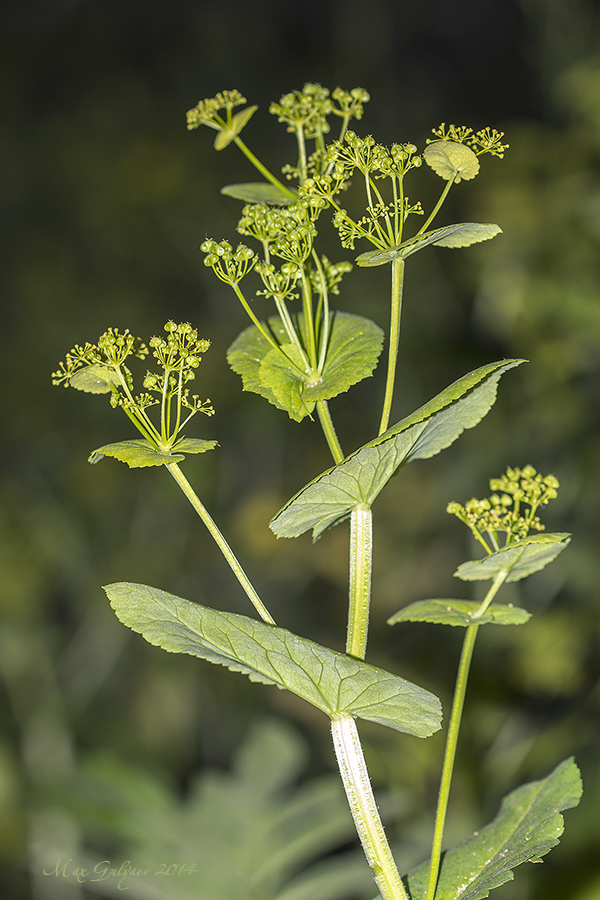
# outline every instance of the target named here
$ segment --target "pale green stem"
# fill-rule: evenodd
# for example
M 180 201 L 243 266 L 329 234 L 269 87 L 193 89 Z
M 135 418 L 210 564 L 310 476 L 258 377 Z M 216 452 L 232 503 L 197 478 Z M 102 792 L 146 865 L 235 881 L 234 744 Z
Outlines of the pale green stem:
M 408 900 L 408 896 L 398 872 L 383 827 L 372 790 L 355 721 L 350 715 L 332 720 L 332 736 L 339 768 L 351 811 L 362 846 L 383 900 Z
M 307 373 L 310 369 L 310 365 L 304 349 L 302 345 L 295 329 L 285 302 L 281 297 L 274 296 L 274 300 L 283 325 L 291 344 L 295 346 L 304 362 L 306 367 Z
M 263 165 L 242 140 L 241 138 L 235 136 L 234 142 L 249 160 L 264 176 L 267 180 L 277 187 L 281 189 L 293 200 L 297 200 L 296 194 L 281 182 Z
M 471 661 L 479 625 L 474 624 L 467 627 L 460 658 L 446 743 L 435 821 L 428 886 L 424 900 L 433 900 L 438 882 L 441 858 L 443 837 L 455 759 Z M 483 615 L 506 578 L 508 573 L 503 571 L 497 575 L 479 608 L 471 618 L 475 619 Z
M 303 125 L 299 125 L 296 127 L 296 131 L 298 150 L 298 168 L 300 172 L 300 185 L 304 182 L 307 176 L 307 169 L 306 148 Z
M 349 601 L 346 653 L 360 659 L 365 658 L 368 631 L 371 588 L 372 550 L 372 514 L 370 506 L 366 504 L 358 504 L 351 511 Z
M 279 346 L 265 327 L 258 319 L 248 303 L 237 283 L 231 283 L 231 286 L 246 312 L 253 323 L 258 329 L 264 338 L 270 343 L 273 348 L 280 350 Z
M 267 340 L 270 345 L 282 355 L 290 365 L 293 368 L 302 376 L 305 374 L 297 365 L 294 361 L 289 358 L 278 343 L 273 338 L 264 325 L 259 321 L 250 307 L 243 294 L 236 283 L 230 285 L 231 286 L 254 325 L 257 327 L 263 337 Z
M 450 189 L 454 183 L 456 176 L 455 174 L 447 183 L 430 215 L 416 234 L 419 235 L 425 232 L 439 211 L 448 194 Z
M 317 412 L 319 417 L 320 423 L 334 461 L 337 464 L 343 460 L 344 456 L 330 413 L 327 401 L 321 400 L 316 403 Z
M 323 269 L 317 253 L 313 249 L 312 254 L 313 259 L 320 278 L 322 290 L 321 294 L 322 298 L 322 317 L 321 332 L 319 337 L 320 347 L 320 353 L 317 371 L 321 374 L 325 364 L 329 340 L 330 320 L 330 313 L 327 283 Z M 319 310 L 316 317 L 319 318 Z
M 263 620 L 269 624 L 276 625 L 275 621 L 271 616 L 253 587 L 236 557 L 221 532 L 176 463 L 167 464 L 167 468 L 205 525 L 218 546 L 246 594 Z
M 395 382 L 399 342 L 405 262 L 401 257 L 395 257 L 392 261 L 391 307 L 388 363 L 385 394 L 379 431 L 380 435 L 387 430 L 391 411 Z
M 317 357 L 312 300 L 312 291 L 310 281 L 303 267 L 302 274 L 302 296 L 304 319 L 305 333 L 308 355 L 312 369 L 316 371 L 317 365 Z

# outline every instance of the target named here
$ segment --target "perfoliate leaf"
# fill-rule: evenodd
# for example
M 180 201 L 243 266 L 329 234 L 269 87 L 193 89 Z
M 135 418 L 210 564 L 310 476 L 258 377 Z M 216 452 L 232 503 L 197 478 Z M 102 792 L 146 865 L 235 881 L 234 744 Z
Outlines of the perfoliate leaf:
M 105 445 L 97 449 L 90 454 L 88 461 L 94 465 L 106 456 L 112 457 L 128 464 L 130 468 L 164 465 L 180 461 L 184 459 L 183 453 L 191 453 L 195 454 L 205 452 L 216 447 L 218 442 L 213 440 L 188 439 L 184 438 L 175 445 L 171 453 L 165 453 L 158 450 L 148 441 L 143 439 L 124 441 Z
M 531 618 L 531 614 L 521 608 L 515 607 L 511 604 L 507 605 L 495 604 L 490 605 L 483 615 L 473 619 L 474 614 L 480 608 L 481 604 L 474 601 L 455 599 L 431 599 L 412 603 L 400 610 L 386 621 L 391 625 L 401 622 L 424 622 L 466 627 L 475 624 L 480 625 L 489 623 L 503 625 L 511 625 L 524 624 Z
M 270 526 L 277 537 L 295 537 L 312 528 L 314 540 L 327 528 L 345 519 L 357 503 L 371 505 L 379 493 L 399 467 L 415 459 L 429 458 L 452 444 L 465 429 L 473 427 L 484 417 L 495 401 L 498 380 L 504 373 L 524 360 L 504 360 L 483 366 L 455 382 L 422 407 L 352 454 L 340 463 L 318 476 L 294 496 L 271 521 Z
M 367 251 L 356 258 L 355 262 L 362 267 L 371 267 L 385 264 L 398 257 L 405 258 L 430 245 L 452 248 L 466 247 L 493 238 L 503 230 L 495 224 L 481 223 L 460 223 L 447 226 L 412 237 L 395 248 L 384 251 L 376 250 Z
M 545 779 L 519 787 L 504 798 L 498 816 L 483 829 L 444 853 L 435 896 L 436 900 L 484 900 L 491 890 L 513 879 L 512 869 L 524 862 L 537 862 L 558 843 L 564 829 L 564 822 L 560 811 L 577 806 L 582 792 L 581 777 L 573 758 L 564 761 Z M 411 900 L 423 900 L 427 889 L 429 862 L 425 862 L 407 875 Z
M 460 565 L 453 575 L 466 581 L 477 580 L 492 580 L 503 570 L 509 571 L 506 581 L 517 581 L 543 568 L 552 561 L 566 548 L 570 541 L 570 535 L 565 533 L 550 533 L 535 535 L 519 541 L 480 560 L 469 561 Z
M 127 464 L 131 468 L 164 465 L 180 461 L 186 458 L 180 453 L 169 454 L 158 451 L 145 439 L 118 442 L 105 445 L 93 451 L 87 460 L 94 465 L 104 457 L 109 456 Z
M 69 379 L 69 384 L 74 388 L 85 392 L 96 393 L 110 393 L 112 385 L 118 385 L 114 370 L 110 367 L 99 364 L 92 364 L 75 372 Z
M 263 203 L 271 205 L 285 206 L 295 202 L 295 198 L 278 186 L 267 182 L 263 183 L 243 183 L 225 186 L 221 190 L 222 194 L 250 203 L 255 204 Z
M 316 401 L 331 399 L 371 374 L 377 364 L 383 341 L 383 332 L 374 322 L 363 317 L 343 312 L 333 312 L 331 319 L 331 328 L 323 374 L 317 382 L 313 376 L 303 374 L 303 364 L 297 348 L 291 344 L 281 320 L 277 316 L 269 318 L 267 324 L 272 335 L 282 348 L 289 361 L 267 341 L 255 326 L 251 326 L 242 332 L 229 348 L 227 356 L 231 368 L 242 377 L 244 390 L 258 393 L 280 409 L 285 409 L 293 420 L 299 421 L 311 413 Z M 303 335 L 303 315 L 298 313 L 294 318 L 299 334 Z
M 217 135 L 214 142 L 214 148 L 217 150 L 222 150 L 240 133 L 254 113 L 259 107 L 255 105 L 245 109 L 233 116 L 231 128 L 221 130 Z
M 470 180 L 478 174 L 480 167 L 476 154 L 464 144 L 456 142 L 443 140 L 433 142 L 427 146 L 423 153 L 423 158 L 436 174 L 448 181 L 452 179 L 457 183 L 463 180 Z
M 295 421 L 299 422 L 313 411 L 315 404 L 305 400 L 304 395 L 305 384 L 300 374 L 303 370 L 305 365 L 301 354 L 296 345 L 290 343 L 280 345 L 284 355 L 274 348 L 270 348 L 260 363 L 259 368 L 259 383 L 272 394 L 274 404 L 279 408 L 287 411 L 290 417 Z M 267 395 L 261 391 L 262 395 Z
M 441 707 L 436 697 L 418 686 L 354 658 L 328 649 L 285 630 L 236 614 L 209 609 L 145 585 L 120 583 L 107 586 L 105 590 L 119 619 L 151 643 L 171 652 L 187 653 L 247 675 L 253 681 L 288 689 L 332 717 L 352 715 L 421 737 L 428 736 L 440 728 Z

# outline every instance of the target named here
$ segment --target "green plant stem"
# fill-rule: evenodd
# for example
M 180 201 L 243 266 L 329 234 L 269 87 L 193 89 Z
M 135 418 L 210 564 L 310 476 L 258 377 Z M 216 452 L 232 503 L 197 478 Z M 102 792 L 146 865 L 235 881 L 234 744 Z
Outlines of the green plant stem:
M 260 161 L 247 146 L 239 136 L 235 136 L 234 142 L 247 158 L 255 167 L 268 181 L 286 193 L 293 201 L 297 201 L 297 195 L 273 175 Z
M 456 174 L 450 179 L 449 179 L 431 213 L 425 222 L 418 231 L 416 236 L 420 235 L 425 232 L 439 211 L 456 179 Z
M 370 506 L 366 504 L 359 504 L 351 511 L 349 600 L 346 653 L 361 659 L 365 659 L 368 630 L 371 589 L 372 554 L 372 514 Z
M 302 269 L 302 299 L 306 342 L 308 355 L 311 366 L 313 370 L 317 370 L 317 354 L 315 336 L 315 330 L 312 299 L 312 290 L 310 280 L 307 276 L 306 269 Z
M 337 761 L 351 811 L 362 846 L 383 900 L 408 900 L 408 896 L 397 869 L 384 831 L 372 790 L 355 721 L 352 717 L 347 716 L 332 720 L 332 735 Z
M 262 602 L 232 550 L 216 524 L 202 503 L 176 462 L 166 466 L 170 473 L 181 489 L 217 544 L 222 553 L 246 594 L 263 620 L 269 624 L 276 625 L 275 621 Z
M 388 363 L 384 401 L 379 431 L 380 435 L 387 430 L 390 416 L 394 390 L 399 342 L 405 262 L 401 257 L 395 257 L 392 261 L 391 307 Z
M 327 401 L 321 400 L 316 402 L 316 407 L 322 429 L 335 463 L 338 464 L 343 460 L 344 456 L 330 413 Z
M 428 887 L 424 900 L 433 900 L 437 885 L 440 867 L 443 837 L 455 759 L 470 667 L 479 625 L 474 624 L 467 627 L 460 658 L 446 743 L 434 829 Z M 507 572 L 502 571 L 496 576 L 482 603 L 473 617 L 481 616 L 488 607 L 507 576 Z

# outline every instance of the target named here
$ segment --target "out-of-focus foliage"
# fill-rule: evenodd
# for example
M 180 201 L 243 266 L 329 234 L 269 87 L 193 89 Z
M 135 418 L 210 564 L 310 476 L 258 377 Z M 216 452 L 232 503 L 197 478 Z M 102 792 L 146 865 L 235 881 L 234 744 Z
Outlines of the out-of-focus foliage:
M 451 630 L 412 623 L 388 629 L 385 619 L 408 602 L 463 592 L 451 574 L 465 557 L 461 528 L 443 513 L 449 499 L 477 495 L 493 472 L 528 462 L 557 474 L 562 487 L 547 529 L 574 533 L 570 547 L 554 565 L 505 597 L 535 613 L 522 629 L 487 629 L 477 654 L 447 842 L 457 841 L 492 817 L 502 794 L 575 753 L 587 791 L 553 856 L 495 893 L 495 898 L 597 900 L 600 787 L 598 573 L 600 313 L 600 37 L 597 12 L 591 0 L 537 0 L 414 4 L 363 3 L 191 3 L 148 4 L 11 2 L 2 12 L 4 232 L 1 345 L 5 386 L 1 396 L 3 472 L 0 487 L 0 878 L 4 892 L 17 900 L 67 897 L 67 886 L 41 874 L 33 851 L 51 835 L 80 833 L 66 802 L 82 755 L 104 751 L 127 767 L 171 773 L 184 787 L 202 766 L 225 765 L 263 707 L 299 723 L 310 739 L 312 775 L 332 765 L 326 722 L 297 701 L 271 698 L 231 674 L 157 652 L 134 638 L 114 619 L 99 585 L 113 580 L 146 581 L 210 606 L 248 613 L 243 597 L 166 475 L 152 470 L 129 471 L 110 460 L 92 470 L 85 460 L 93 447 L 122 438 L 119 422 L 87 397 L 52 390 L 49 374 L 74 340 L 93 339 L 110 324 L 157 334 L 167 317 L 190 321 L 212 340 L 197 381 L 216 408 L 204 436 L 220 442 L 220 450 L 189 462 L 186 470 L 281 622 L 308 638 L 342 649 L 348 538 L 340 527 L 312 546 L 308 537 L 277 543 L 266 523 L 294 492 L 330 463 L 311 421 L 291 423 L 258 397 L 241 393 L 224 351 L 246 323 L 242 312 L 206 271 L 198 247 L 208 232 L 232 239 L 240 202 L 219 196 L 219 187 L 254 177 L 232 146 L 216 154 L 206 136 L 186 132 L 184 113 L 200 97 L 236 84 L 259 108 L 244 132 L 252 147 L 271 162 L 288 135 L 267 112 L 269 101 L 313 78 L 327 85 L 363 83 L 373 97 L 360 128 L 389 140 L 422 140 L 441 119 L 501 127 L 511 146 L 505 157 L 456 191 L 450 221 L 497 221 L 504 234 L 457 257 L 442 248 L 418 255 L 406 289 L 397 420 L 466 371 L 503 356 L 529 358 L 503 387 L 492 415 L 441 458 L 395 482 L 374 508 L 378 526 L 371 658 L 438 693 L 450 682 L 460 640 Z M 420 742 L 364 726 L 368 762 L 376 783 L 412 789 L 414 810 L 397 832 L 404 870 L 427 855 L 442 739 Z M 364 269 L 346 277 L 339 306 L 386 326 L 387 285 L 382 269 Z M 351 405 L 332 403 L 332 412 L 348 449 L 367 439 L 360 403 L 369 385 L 355 387 Z M 121 859 L 129 845 L 113 836 L 109 851 Z
M 147 772 L 108 756 L 94 755 L 75 774 L 68 798 L 58 795 L 58 806 L 48 813 L 70 820 L 71 828 L 48 832 L 36 848 L 38 869 L 66 885 L 74 884 L 73 869 L 86 870 L 80 879 L 88 891 L 108 897 L 120 896 L 123 889 L 138 900 L 195 900 L 199 898 L 249 900 L 341 900 L 366 897 L 372 890 L 372 876 L 359 850 L 340 853 L 326 861 L 322 857 L 352 841 L 354 827 L 339 778 L 331 774 L 309 780 L 299 787 L 294 784 L 307 759 L 304 743 L 297 734 L 275 721 L 258 725 L 236 754 L 231 773 L 209 768 L 193 778 L 182 801 L 171 785 Z M 119 847 L 119 857 L 114 857 L 114 848 Z

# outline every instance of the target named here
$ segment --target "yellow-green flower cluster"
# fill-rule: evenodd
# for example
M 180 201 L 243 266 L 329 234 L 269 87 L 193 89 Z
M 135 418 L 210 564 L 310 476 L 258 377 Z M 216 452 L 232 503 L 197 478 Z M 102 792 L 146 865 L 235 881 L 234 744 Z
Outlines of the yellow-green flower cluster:
M 509 144 L 501 143 L 505 133 L 487 127 L 475 133 L 471 127 L 463 126 L 447 125 L 443 122 L 439 127 L 431 130 L 435 137 L 426 141 L 431 144 L 435 140 L 451 141 L 467 145 L 478 155 L 489 153 L 503 159 L 504 152 L 509 148 Z
M 495 492 L 489 497 L 481 500 L 473 498 L 464 505 L 452 501 L 447 508 L 447 512 L 456 516 L 467 525 L 474 535 L 490 553 L 500 549 L 499 535 L 505 533 L 504 546 L 527 537 L 530 531 L 544 531 L 544 526 L 536 514 L 538 509 L 556 497 L 559 482 L 553 475 L 543 476 L 537 473 L 533 466 L 527 465 L 522 469 L 509 467 L 505 475 L 490 480 L 490 489 Z

